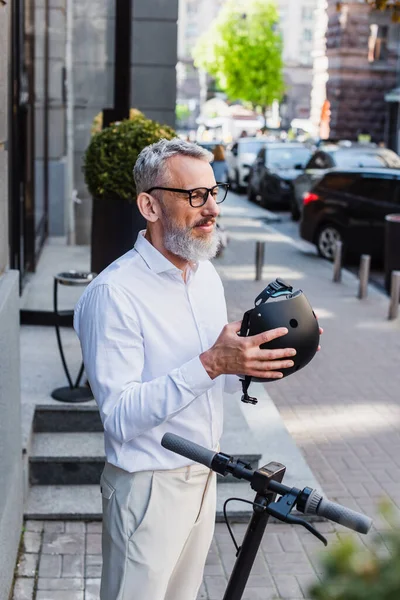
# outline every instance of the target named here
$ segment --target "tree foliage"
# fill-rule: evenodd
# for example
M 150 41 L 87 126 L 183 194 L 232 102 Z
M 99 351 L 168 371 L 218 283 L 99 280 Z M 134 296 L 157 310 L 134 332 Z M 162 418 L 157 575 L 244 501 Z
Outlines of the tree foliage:
M 269 0 L 227 0 L 210 29 L 201 36 L 193 52 L 196 67 L 203 69 L 216 79 L 218 84 L 231 100 L 241 100 L 250 102 L 253 106 L 268 107 L 275 100 L 281 100 L 284 91 L 281 34 L 278 29 L 278 14 L 275 4 Z

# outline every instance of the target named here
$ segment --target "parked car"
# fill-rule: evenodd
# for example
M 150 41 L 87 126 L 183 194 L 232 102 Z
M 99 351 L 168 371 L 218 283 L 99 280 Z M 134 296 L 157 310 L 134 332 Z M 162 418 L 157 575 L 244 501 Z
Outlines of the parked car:
M 333 260 L 336 241 L 343 241 L 344 253 L 347 258 L 358 257 L 362 254 L 370 254 L 375 261 L 382 262 L 384 251 L 385 215 L 392 213 L 400 213 L 400 169 L 373 168 L 344 170 L 334 169 L 327 173 L 304 195 L 302 215 L 300 225 L 300 234 L 302 238 L 315 244 L 320 255 L 329 260 Z
M 337 167 L 343 169 L 349 169 L 361 167 L 371 168 L 373 167 L 396 168 L 400 168 L 400 157 L 394 152 L 388 149 L 379 147 L 374 144 L 347 143 L 339 144 L 322 145 L 322 149 L 317 150 L 310 159 L 305 168 L 304 172 L 300 174 L 293 182 L 294 190 L 293 202 L 291 206 L 291 211 L 293 220 L 297 220 L 300 218 L 303 205 L 303 196 L 329 169 Z
M 249 174 L 251 167 L 260 149 L 266 145 L 269 141 L 269 137 L 243 137 L 227 147 L 226 156 L 228 171 L 228 181 L 231 186 L 231 190 L 240 191 L 246 188 Z
M 293 189 L 292 182 L 298 175 L 300 170 L 304 168 L 311 155 L 311 150 L 303 144 L 295 142 L 291 143 L 285 142 L 271 142 L 261 148 L 251 169 L 248 181 L 248 197 L 251 202 L 258 202 L 265 208 L 288 208 L 292 202 Z

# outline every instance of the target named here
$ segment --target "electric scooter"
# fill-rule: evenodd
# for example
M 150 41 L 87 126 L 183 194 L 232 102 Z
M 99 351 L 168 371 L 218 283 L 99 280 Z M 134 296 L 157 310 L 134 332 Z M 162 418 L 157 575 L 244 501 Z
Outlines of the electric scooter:
M 372 526 L 372 521 L 369 517 L 326 499 L 317 490 L 306 487 L 302 490 L 286 486 L 281 483 L 287 467 L 277 462 L 271 462 L 257 470 L 253 470 L 245 462 L 223 453 L 210 450 L 172 433 L 166 433 L 163 437 L 161 443 L 163 447 L 189 459 L 202 464 L 223 476 L 230 474 L 236 478 L 248 481 L 256 494 L 253 502 L 244 499 L 230 498 L 224 504 L 224 515 L 227 526 L 237 551 L 235 563 L 224 595 L 222 600 L 241 600 L 270 516 L 286 523 L 301 525 L 327 546 L 327 540 L 311 523 L 291 513 L 294 508 L 300 513 L 320 516 L 366 535 Z M 226 507 L 230 500 L 240 500 L 253 505 L 253 514 L 246 531 L 242 545 L 238 547 L 227 518 Z

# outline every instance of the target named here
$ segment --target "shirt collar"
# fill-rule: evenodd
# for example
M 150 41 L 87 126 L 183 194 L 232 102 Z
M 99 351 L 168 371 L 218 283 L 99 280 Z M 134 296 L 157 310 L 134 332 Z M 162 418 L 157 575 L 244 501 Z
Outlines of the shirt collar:
M 172 271 L 176 271 L 180 273 L 183 272 L 172 263 L 145 238 L 145 230 L 141 230 L 138 235 L 134 248 L 140 255 L 151 270 L 158 274 L 163 272 Z M 190 263 L 191 271 L 196 272 L 198 267 L 198 263 Z

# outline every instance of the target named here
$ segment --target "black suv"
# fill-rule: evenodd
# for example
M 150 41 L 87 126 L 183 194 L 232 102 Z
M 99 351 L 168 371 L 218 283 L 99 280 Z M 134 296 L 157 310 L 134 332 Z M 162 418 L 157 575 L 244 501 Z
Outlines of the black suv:
M 369 169 L 331 170 L 313 187 L 304 195 L 302 216 L 300 226 L 300 234 L 302 238 L 315 244 L 320 255 L 328 259 L 333 259 L 336 240 L 342 240 L 347 257 L 369 254 L 381 263 L 383 259 L 384 244 L 385 215 L 392 213 L 400 213 L 400 169 L 374 168 Z

